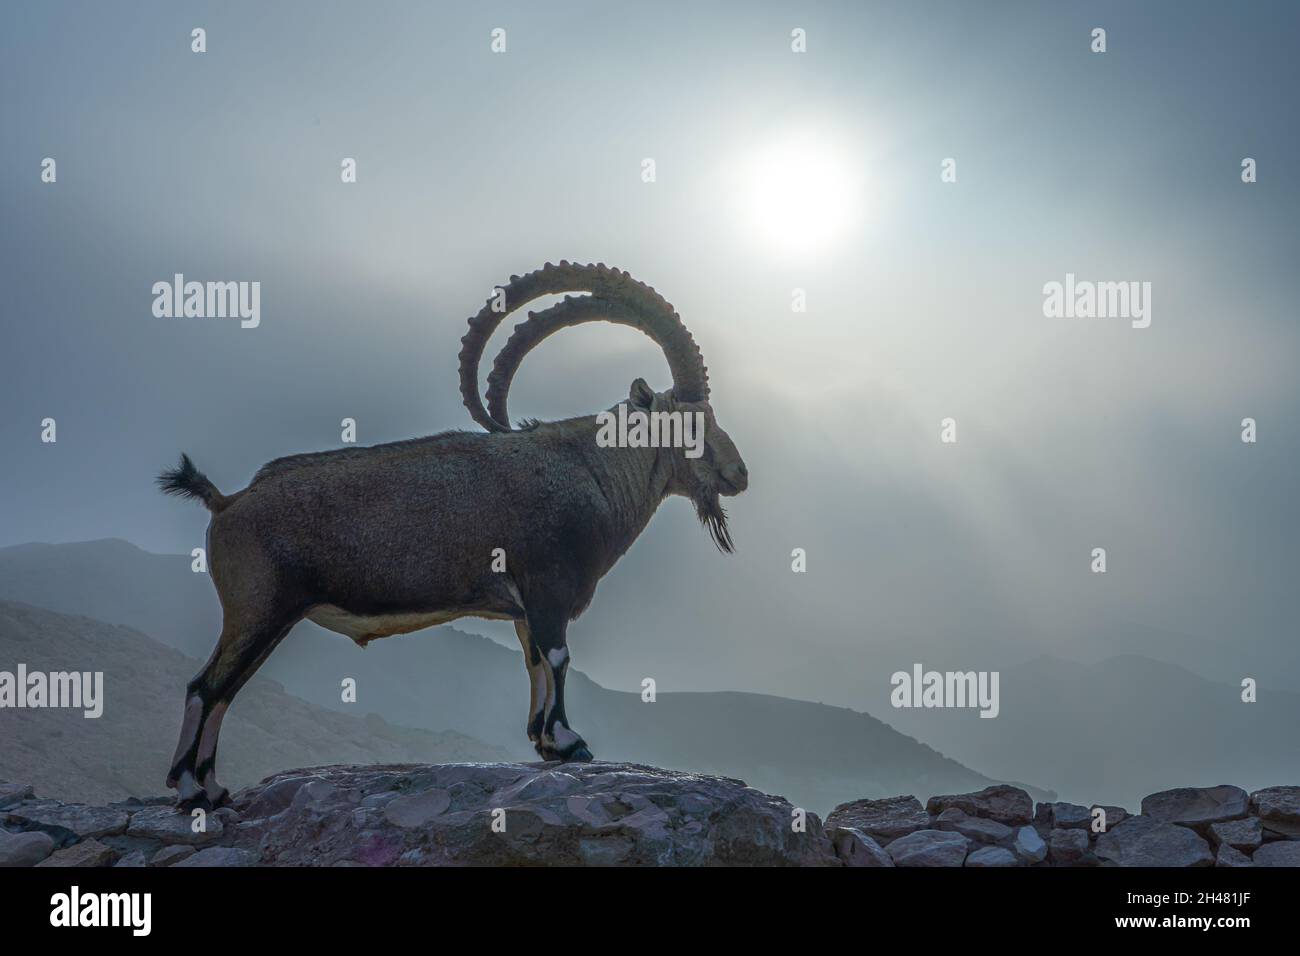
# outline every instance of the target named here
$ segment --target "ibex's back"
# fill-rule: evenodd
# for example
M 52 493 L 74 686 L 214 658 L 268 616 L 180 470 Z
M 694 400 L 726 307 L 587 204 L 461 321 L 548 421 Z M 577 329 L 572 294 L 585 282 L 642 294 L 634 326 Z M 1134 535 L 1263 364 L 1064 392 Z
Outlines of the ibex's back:
M 226 795 L 215 779 L 215 753 L 221 718 L 236 692 L 296 622 L 305 617 L 360 642 L 442 623 L 466 615 L 513 619 L 525 653 L 532 693 L 528 734 L 545 758 L 591 759 L 584 741 L 568 727 L 562 696 L 568 660 L 564 627 L 587 606 L 598 582 L 636 538 L 667 494 L 689 496 L 720 549 L 732 547 L 720 497 L 745 490 L 748 473 L 729 437 L 715 424 L 700 353 L 671 307 L 653 292 L 616 270 L 563 263 L 511 281 L 500 293 L 513 308 L 538 295 L 583 288 L 593 295 L 567 299 L 520 324 L 495 362 L 488 393 L 491 414 L 477 397 L 477 368 L 483 345 L 504 314 L 489 305 L 472 319 L 462 355 L 462 391 L 472 414 L 489 432 L 454 432 L 376 446 L 291 456 L 264 465 L 245 490 L 225 496 L 186 459 L 159 479 L 165 491 L 201 499 L 214 514 L 209 527 L 209 565 L 225 611 L 223 631 L 210 661 L 190 685 L 184 723 L 169 783 L 179 787 L 183 804 L 220 803 Z M 512 430 L 505 424 L 508 386 L 524 354 L 558 328 L 602 318 L 640 328 L 663 346 L 674 374 L 674 389 L 657 394 L 638 378 L 625 405 L 636 414 L 697 416 L 704 425 L 703 444 L 691 458 L 679 447 L 601 443 L 596 415 Z
M 585 582 L 608 571 L 649 516 L 616 505 L 657 505 L 660 499 L 608 497 L 601 489 L 651 477 L 615 473 L 638 466 L 634 455 L 601 455 L 595 445 L 595 419 L 549 424 L 524 432 L 477 434 L 454 432 L 423 439 L 281 459 L 268 465 L 214 517 L 210 529 L 210 562 L 219 585 L 230 556 L 242 561 L 257 552 L 281 570 L 280 590 L 300 596 L 310 618 L 360 640 L 429 626 L 423 618 L 448 620 L 468 614 L 523 618 L 522 594 L 532 584 L 529 569 L 574 564 Z M 396 628 L 394 621 L 358 634 L 356 620 L 345 628 L 333 627 L 341 615 L 331 610 L 317 612 L 311 605 L 348 609 L 356 616 L 405 615 L 407 627 Z M 572 595 L 585 605 L 589 592 Z

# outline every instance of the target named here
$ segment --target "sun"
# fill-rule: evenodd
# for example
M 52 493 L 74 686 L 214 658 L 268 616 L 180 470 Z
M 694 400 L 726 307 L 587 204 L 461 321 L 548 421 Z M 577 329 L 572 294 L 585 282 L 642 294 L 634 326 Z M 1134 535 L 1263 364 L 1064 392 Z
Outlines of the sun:
M 742 164 L 740 197 L 746 229 L 767 246 L 783 254 L 798 255 L 824 251 L 853 228 L 860 217 L 861 173 L 850 161 L 846 151 L 828 138 L 793 132 L 756 149 Z

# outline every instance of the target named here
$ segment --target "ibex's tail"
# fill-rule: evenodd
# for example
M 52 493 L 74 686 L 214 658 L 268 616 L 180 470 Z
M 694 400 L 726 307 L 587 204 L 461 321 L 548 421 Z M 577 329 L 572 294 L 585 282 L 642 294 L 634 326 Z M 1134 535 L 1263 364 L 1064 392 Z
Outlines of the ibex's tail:
M 231 499 L 221 493 L 209 479 L 197 469 L 186 454 L 182 454 L 178 468 L 163 471 L 157 478 L 157 484 L 164 493 L 200 500 L 214 515 L 229 505 Z

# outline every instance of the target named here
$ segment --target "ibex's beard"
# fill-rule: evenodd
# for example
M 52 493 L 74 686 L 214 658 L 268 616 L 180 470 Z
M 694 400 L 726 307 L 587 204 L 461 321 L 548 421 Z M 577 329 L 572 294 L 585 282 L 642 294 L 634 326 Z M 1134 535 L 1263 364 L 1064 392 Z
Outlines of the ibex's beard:
M 704 525 L 718 549 L 725 553 L 733 553 L 734 547 L 728 525 L 726 511 L 722 506 L 718 492 L 713 486 L 707 485 L 698 489 L 693 498 L 699 520 Z

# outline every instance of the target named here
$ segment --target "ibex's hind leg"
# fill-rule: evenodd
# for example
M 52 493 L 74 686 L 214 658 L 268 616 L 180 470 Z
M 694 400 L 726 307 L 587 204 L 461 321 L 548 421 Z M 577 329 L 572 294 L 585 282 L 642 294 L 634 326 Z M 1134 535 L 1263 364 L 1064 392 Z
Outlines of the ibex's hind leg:
M 228 791 L 217 780 L 215 771 L 217 744 L 222 720 L 235 694 L 253 674 L 297 620 L 272 618 L 273 621 L 247 626 L 227 621 L 212 655 L 203 669 L 188 685 L 183 725 L 167 783 L 178 790 L 178 805 L 185 809 L 201 806 L 218 807 L 229 801 Z
M 584 739 L 570 728 L 565 714 L 564 689 L 569 660 L 569 655 L 565 641 L 565 621 L 563 617 L 554 618 L 529 614 L 528 624 L 540 661 L 541 669 L 546 672 L 548 695 L 543 709 L 540 737 L 535 746 L 544 760 L 589 761 L 594 758 Z
M 539 750 L 546 704 L 551 696 L 548 671 L 543 667 L 541 654 L 532 640 L 526 621 L 515 621 L 515 629 L 521 645 L 530 685 L 530 700 L 526 730 L 527 736 Z

